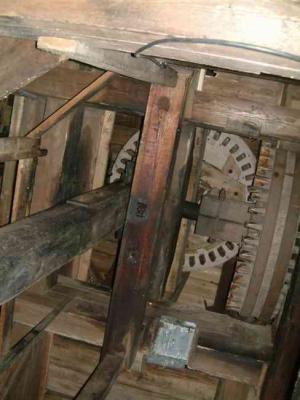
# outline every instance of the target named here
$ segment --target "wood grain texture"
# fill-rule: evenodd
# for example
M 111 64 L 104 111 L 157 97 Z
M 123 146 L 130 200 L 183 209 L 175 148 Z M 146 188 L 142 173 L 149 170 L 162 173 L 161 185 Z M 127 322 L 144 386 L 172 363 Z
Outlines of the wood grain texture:
M 5 97 L 19 89 L 25 86 L 30 82 L 44 74 L 59 64 L 64 58 L 42 52 L 36 49 L 35 42 L 30 40 L 19 40 L 11 38 L 0 37 L 0 98 Z
M 130 2 L 114 0 L 108 3 L 104 1 L 78 0 L 74 6 L 65 0 L 57 0 L 51 4 L 45 1 L 33 0 L 21 3 L 17 0 L 2 0 L 0 8 L 0 35 L 36 38 L 40 36 L 54 36 L 86 40 L 95 40 L 105 48 L 133 52 L 142 45 L 156 39 L 173 36 L 223 39 L 268 47 L 300 55 L 299 38 L 299 3 L 289 2 L 262 0 L 254 4 L 246 0 L 223 1 L 215 0 L 208 3 L 204 1 L 170 0 L 158 3 L 154 0 L 145 2 L 136 0 Z M 236 70 L 250 71 L 258 73 L 263 72 L 272 74 L 299 77 L 298 63 L 277 57 L 258 54 L 244 50 L 217 46 L 196 45 L 188 44 L 180 45 L 168 44 L 164 46 L 158 46 L 149 50 L 146 54 L 171 58 Z M 134 20 L 134 31 L 131 27 Z M 147 4 L 147 12 L 144 11 Z

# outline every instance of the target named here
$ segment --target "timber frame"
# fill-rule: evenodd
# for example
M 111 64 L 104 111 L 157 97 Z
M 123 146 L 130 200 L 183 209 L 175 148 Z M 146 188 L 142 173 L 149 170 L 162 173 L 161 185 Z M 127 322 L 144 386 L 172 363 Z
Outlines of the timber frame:
M 157 1 L 102 1 L 78 0 L 70 5 L 66 0 L 44 1 L 1 0 L 0 7 L 0 98 L 14 96 L 9 136 L 0 138 L 0 163 L 4 163 L 0 202 L 0 399 L 98 399 L 143 398 L 160 399 L 193 399 L 199 382 L 201 400 L 283 400 L 291 396 L 299 368 L 300 349 L 299 310 L 299 256 L 294 260 L 296 265 L 285 303 L 274 319 L 255 320 L 225 310 L 234 276 L 236 258 L 224 263 L 212 305 L 177 303 L 191 275 L 181 269 L 192 223 L 183 212 L 185 202 L 200 203 L 199 179 L 207 136 L 211 130 L 240 136 L 258 148 L 263 140 L 281 154 L 294 154 L 295 180 L 299 178 L 300 155 L 300 5 L 294 2 L 260 0 L 256 6 L 245 0 L 207 2 L 170 0 L 157 5 Z M 155 345 L 164 321 L 184 327 L 187 322 L 193 334 L 186 363 L 180 367 L 155 361 Z M 128 137 L 141 130 L 135 166 L 128 167 L 125 177 L 114 183 L 108 183 L 114 134 L 123 135 L 118 120 Z M 89 281 L 94 249 L 104 240 L 115 242 L 114 262 L 99 285 Z M 76 358 L 76 343 L 86 361 L 78 369 L 78 381 L 58 393 L 60 378 L 53 372 L 68 351 Z M 295 222 L 289 233 L 294 236 L 299 215 L 300 190 L 294 189 L 291 208 Z M 272 284 L 275 292 L 271 300 L 274 307 L 285 277 L 283 270 Z M 258 293 L 265 270 L 257 270 L 252 285 Z

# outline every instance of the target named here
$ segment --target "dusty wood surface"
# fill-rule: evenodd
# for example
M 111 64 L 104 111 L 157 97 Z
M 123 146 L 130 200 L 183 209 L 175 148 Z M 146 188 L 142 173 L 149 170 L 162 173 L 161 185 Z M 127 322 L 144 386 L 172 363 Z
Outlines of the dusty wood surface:
M 31 138 L 38 138 L 44 133 L 58 122 L 63 118 L 71 111 L 81 103 L 85 101 L 106 86 L 107 82 L 113 78 L 114 73 L 108 71 L 99 77 L 89 85 L 83 89 L 67 102 L 63 105 L 31 131 L 25 135 Z
M 0 98 L 5 97 L 19 89 L 25 86 L 30 82 L 44 74 L 59 64 L 64 58 L 41 52 L 42 51 L 37 50 L 34 41 L 26 40 L 19 40 L 11 38 L 6 38 L 2 37 L 0 40 Z
M 169 67 L 162 68 L 151 60 L 144 58 L 134 57 L 128 53 L 104 49 L 100 45 L 73 40 L 51 37 L 39 37 L 37 45 L 39 48 L 58 55 L 66 56 L 70 59 L 85 63 L 101 69 L 112 71 L 122 75 L 149 82 L 173 87 L 176 85 L 177 75 L 175 70 Z
M 7 137 L 9 138 L 0 138 L 0 162 L 4 162 L 38 157 L 47 154 L 40 150 L 40 142 L 38 139 Z
M 24 399 L 33 400 L 43 400 L 46 387 L 46 383 L 48 364 L 48 357 L 51 341 L 51 336 L 45 332 L 35 341 L 28 346 L 25 351 L 22 358 L 18 359 L 11 367 L 0 374 L 0 393 L 1 399 L 6 400 Z
M 69 204 L 58 206 L 50 210 L 35 215 L 1 229 L 0 236 L 2 235 L 0 252 L 2 273 L 0 281 L 1 291 L 1 304 L 14 297 L 40 279 L 50 274 L 72 258 L 93 246 L 104 236 L 121 227 L 125 217 L 126 206 L 128 199 L 128 189 L 121 185 L 111 185 L 98 193 L 93 192 L 81 198 L 73 205 Z M 90 208 L 89 200 L 93 202 Z M 21 239 L 23 246 L 19 245 Z
M 152 270 L 155 266 L 153 257 L 157 243 L 160 226 L 159 222 L 166 197 L 165 189 L 167 184 L 170 171 L 177 129 L 182 111 L 190 73 L 182 72 L 179 76 L 175 89 L 152 84 L 136 163 L 127 215 L 123 233 L 113 290 L 104 345 L 104 355 L 124 349 L 126 362 L 129 366 L 134 360 L 140 337 L 146 304 L 148 291 Z
M 134 399 L 141 400 L 164 400 L 168 399 L 175 400 L 213 400 L 216 391 L 217 379 L 197 372 L 178 371 L 154 366 L 150 365 L 146 365 L 142 373 L 125 371 L 121 374 L 108 397 L 109 400 L 118 400 L 123 399 L 130 400 Z M 94 346 L 78 341 L 65 338 L 60 336 L 54 335 L 53 344 L 51 349 L 49 374 L 47 400 L 62 400 L 74 398 L 91 373 L 92 373 L 98 362 L 99 354 L 99 347 Z
M 299 112 L 291 108 L 279 106 L 278 100 L 283 87 L 281 83 L 247 77 L 239 77 L 235 75 L 218 73 L 217 77 L 207 77 L 204 83 L 203 91 L 195 94 L 190 120 L 196 124 L 205 128 L 217 128 L 230 133 L 253 137 L 274 137 L 285 140 L 300 140 L 299 131 Z M 90 100 L 100 104 L 104 107 L 111 107 L 115 109 L 144 113 L 147 101 L 149 85 L 131 79 L 119 78 L 114 78 L 104 91 Z M 82 73 L 81 77 L 77 70 L 75 74 L 70 71 L 70 78 L 65 70 L 60 68 L 55 72 L 50 72 L 44 81 L 40 80 L 29 85 L 28 90 L 38 93 L 43 92 L 65 98 L 68 93 L 72 94 L 78 89 L 79 81 L 84 85 L 95 77 L 95 73 Z M 70 82 L 71 75 L 79 78 L 76 84 Z
M 34 326 L 54 308 L 66 295 L 71 296 L 75 299 L 47 328 L 49 332 L 97 346 L 102 345 L 109 302 L 109 294 L 83 283 L 60 276 L 59 283 L 45 294 L 24 293 L 16 299 L 15 321 L 26 326 Z M 175 304 L 171 306 L 161 305 L 147 306 L 147 318 L 155 318 L 161 315 L 172 316 L 177 319 L 190 321 L 197 324 L 199 333 L 199 343 L 205 346 L 217 349 L 224 352 L 233 353 L 260 359 L 269 358 L 272 351 L 272 340 L 270 326 L 253 325 L 224 315 L 210 312 L 197 305 L 189 306 Z
M 181 131 L 175 152 L 175 159 L 168 187 L 166 199 L 162 215 L 162 220 L 159 235 L 159 242 L 156 249 L 154 261 L 155 267 L 151 279 L 151 285 L 149 291 L 149 295 L 152 300 L 158 300 L 162 298 L 164 291 L 167 277 L 170 270 L 175 251 L 181 221 L 182 205 L 186 195 L 188 178 L 191 167 L 195 129 L 190 126 L 184 126 Z
M 228 353 L 224 353 L 204 348 L 198 347 L 191 355 L 189 360 L 188 367 L 194 370 L 198 370 L 212 376 L 224 379 L 228 379 L 237 382 L 243 383 L 254 386 L 258 385 L 261 372 L 262 364 L 252 359 L 235 355 Z
M 210 4 L 203 0 L 186 2 L 178 0 L 165 1 L 159 4 L 153 0 L 147 2 L 147 12 L 145 12 L 145 3 L 137 0 L 131 2 L 114 0 L 108 4 L 102 1 L 96 3 L 85 0 L 78 1 L 75 6 L 66 5 L 65 0 L 57 0 L 50 5 L 47 1 L 30 0 L 23 4 L 16 0 L 2 0 L 0 10 L 0 35 L 36 38 L 40 36 L 60 36 L 74 39 L 95 40 L 105 48 L 115 49 L 132 52 L 141 46 L 154 40 L 171 36 L 222 39 L 267 47 L 300 55 L 299 38 L 299 3 L 261 0 L 254 5 L 245 0 L 230 2 L 216 1 Z M 151 48 L 146 54 L 195 62 L 204 65 L 214 65 L 224 68 L 299 77 L 298 63 L 281 58 L 229 47 L 188 44 L 169 44 Z M 134 30 L 132 30 L 132 20 L 136 21 Z
M 99 110 L 86 107 L 84 113 L 82 124 L 82 130 L 79 142 L 79 156 L 77 161 L 78 165 L 78 189 L 81 193 L 102 187 L 105 183 L 105 181 L 110 153 L 110 144 L 113 132 L 116 113 L 111 111 Z M 92 252 L 92 248 L 89 251 L 75 258 L 68 267 L 68 272 L 76 279 L 87 281 L 89 277 L 89 270 L 91 262 Z

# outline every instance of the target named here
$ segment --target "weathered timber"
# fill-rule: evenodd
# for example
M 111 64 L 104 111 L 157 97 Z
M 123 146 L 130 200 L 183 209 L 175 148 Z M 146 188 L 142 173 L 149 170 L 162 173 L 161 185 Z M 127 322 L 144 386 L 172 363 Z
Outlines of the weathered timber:
M 140 338 L 146 304 L 150 278 L 154 267 L 154 257 L 155 247 L 160 239 L 158 235 L 160 228 L 160 219 L 166 196 L 166 188 L 170 171 L 177 129 L 183 108 L 185 96 L 190 75 L 190 71 L 182 71 L 178 76 L 176 88 L 163 87 L 154 83 L 151 87 L 133 180 L 131 194 L 121 245 L 113 291 L 104 344 L 104 355 L 117 352 L 121 350 L 125 351 L 125 362 L 130 365 L 135 357 Z
M 114 124 L 116 113 L 111 111 L 107 111 L 85 107 L 82 124 L 80 139 L 78 144 L 79 148 L 78 156 L 74 160 L 77 165 L 78 175 L 77 190 L 84 192 L 96 189 L 104 186 L 109 157 L 110 143 L 114 128 Z M 89 269 L 91 262 L 92 248 L 89 251 L 75 258 L 67 268 L 66 273 L 71 273 L 71 277 L 86 281 L 89 275 Z
M 239 382 L 254 386 L 258 385 L 262 367 L 262 363 L 250 358 L 243 357 L 229 353 L 221 352 L 205 348 L 198 347 L 191 352 L 188 364 L 188 368 L 200 371 L 219 378 L 233 380 L 231 381 Z
M 208 128 L 220 129 L 225 132 L 242 135 L 248 137 L 260 137 L 271 138 L 275 137 L 279 139 L 300 141 L 299 129 L 300 119 L 298 110 L 278 105 L 281 89 L 279 82 L 243 77 L 239 79 L 234 75 L 220 73 L 221 78 L 210 77 L 205 79 L 203 91 L 195 94 L 191 115 L 187 119 L 196 125 Z M 135 112 L 142 114 L 145 112 L 149 90 L 149 84 L 128 78 L 114 77 L 105 89 L 89 100 L 105 108 Z M 67 98 L 96 78 L 96 72 L 79 72 L 57 67 L 57 71 L 51 71 L 44 78 L 30 84 L 27 89 L 35 93 L 42 93 L 62 98 Z
M 64 55 L 71 59 L 91 65 L 102 69 L 111 71 L 137 79 L 152 83 L 155 83 L 174 87 L 176 84 L 177 76 L 176 71 L 167 66 L 163 68 L 158 65 L 151 60 L 146 58 L 140 58 L 134 57 L 130 54 L 118 51 L 104 49 L 96 44 L 59 38 L 40 37 L 37 44 L 38 48 L 60 55 Z
M 14 97 L 14 102 L 9 137 L 23 137 L 29 131 L 39 124 L 44 117 L 45 105 L 45 101 L 41 96 L 25 97 L 18 95 Z M 23 196 L 18 199 L 18 184 L 15 191 L 15 182 L 17 167 L 17 161 L 9 161 L 5 163 L 1 192 L 0 203 L 0 224 L 1 226 L 5 225 L 11 221 L 11 212 L 13 200 L 14 200 L 14 208 L 18 207 L 18 214 L 24 217 L 27 211 L 27 191 L 23 192 Z M 18 218 L 15 214 L 12 219 L 16 220 Z M 30 189 L 31 185 L 27 185 L 26 188 Z M 21 203 L 17 207 L 16 203 Z M 47 158 L 43 158 L 44 161 Z
M 11 38 L 2 38 L 0 40 L 0 99 L 6 97 L 10 94 L 23 87 L 33 80 L 44 74 L 56 66 L 66 58 L 44 53 L 36 49 L 35 42 L 30 40 L 18 40 Z
M 114 73 L 108 71 L 99 77 L 93 82 L 81 91 L 52 114 L 45 120 L 32 130 L 25 135 L 32 138 L 38 138 L 49 129 L 67 115 L 71 111 L 81 103 L 85 101 L 89 98 L 93 96 L 96 92 L 100 91 L 114 75 Z
M 107 354 L 102 362 L 96 368 L 92 374 L 89 378 L 86 385 L 82 388 L 80 392 L 76 398 L 78 400 L 92 400 L 96 398 L 101 399 L 105 399 L 107 395 L 111 389 L 121 371 L 124 357 L 123 353 L 111 355 L 112 354 Z
M 0 138 L 0 162 L 2 162 L 18 160 L 37 157 L 46 155 L 48 151 L 42 151 L 40 148 L 40 141 L 37 139 L 25 138 L 10 137 L 6 138 Z
M 42 295 L 23 292 L 16 300 L 15 321 L 26 326 L 33 327 L 54 308 L 61 302 L 66 295 L 75 299 L 48 327 L 47 332 L 97 346 L 102 346 L 105 327 L 110 297 L 108 293 L 67 277 L 58 276 L 58 284 Z M 227 315 L 218 314 L 205 310 L 200 306 L 183 306 L 175 303 L 170 306 L 162 304 L 151 303 L 146 310 L 146 321 L 154 318 L 158 318 L 162 315 L 173 317 L 179 320 L 193 321 L 197 326 L 199 331 L 199 342 L 213 349 L 234 354 L 238 354 L 257 359 L 269 359 L 272 351 L 272 339 L 270 326 L 254 325 L 233 318 Z
M 27 37 L 36 39 L 40 36 L 57 36 L 74 39 L 96 41 L 104 48 L 133 52 L 141 46 L 154 40 L 174 36 L 185 38 L 202 38 L 221 39 L 236 42 L 248 43 L 254 46 L 264 46 L 277 50 L 300 55 L 300 48 L 297 33 L 299 29 L 299 4 L 294 2 L 284 3 L 280 0 L 260 0 L 256 6 L 245 0 L 207 2 L 203 0 L 188 1 L 188 6 L 180 0 L 168 0 L 158 4 L 155 0 L 147 1 L 134 0 L 130 2 L 114 0 L 108 3 L 104 0 L 96 2 L 89 2 L 82 0 L 76 2 L 76 7 L 66 7 L 66 0 L 57 0 L 51 4 L 45 1 L 29 0 L 24 3 L 17 0 L 2 0 L 0 7 L 0 34 L 7 36 Z M 299 62 L 238 48 L 219 46 L 199 45 L 188 43 L 167 43 L 150 49 L 145 54 L 188 61 L 204 65 L 210 65 L 233 70 L 280 75 L 299 78 Z M 133 30 L 131 25 L 134 19 L 135 25 Z
M 122 185 L 115 184 L 106 187 L 101 190 L 92 192 L 75 199 L 75 203 L 62 205 L 27 218 L 14 224 L 2 228 L 0 234 L 1 239 L 0 253 L 1 257 L 0 268 L 0 300 L 1 304 L 11 299 L 40 279 L 48 275 L 59 268 L 73 257 L 92 247 L 103 237 L 121 227 L 125 217 L 125 212 L 128 199 L 128 188 Z
M 299 268 L 300 264 L 300 256 L 298 255 L 297 263 L 294 270 L 291 284 L 284 307 L 275 339 L 274 355 L 267 372 L 262 390 L 261 400 L 282 400 L 290 398 L 297 377 L 299 365 L 300 349 L 300 272 Z
M 168 186 L 165 204 L 162 215 L 162 221 L 159 234 L 159 242 L 157 245 L 154 261 L 155 268 L 153 268 L 153 272 L 151 278 L 151 284 L 149 290 L 149 295 L 152 300 L 159 300 L 162 296 L 164 289 L 166 279 L 171 266 L 176 247 L 177 239 L 181 221 L 182 204 L 185 198 L 186 194 L 188 178 L 191 166 L 191 158 L 193 150 L 195 128 L 191 126 L 184 126 L 181 130 L 179 139 L 177 145 L 174 165 L 172 169 L 170 182 Z

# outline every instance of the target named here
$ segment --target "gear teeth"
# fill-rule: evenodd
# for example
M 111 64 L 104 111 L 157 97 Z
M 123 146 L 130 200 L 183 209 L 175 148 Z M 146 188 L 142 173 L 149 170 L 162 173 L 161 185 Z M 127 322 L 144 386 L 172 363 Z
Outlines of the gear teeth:
M 248 222 L 247 224 L 246 222 L 246 227 L 249 229 L 259 232 L 261 232 L 263 228 L 264 227 L 260 224 L 252 223 L 253 222 Z

